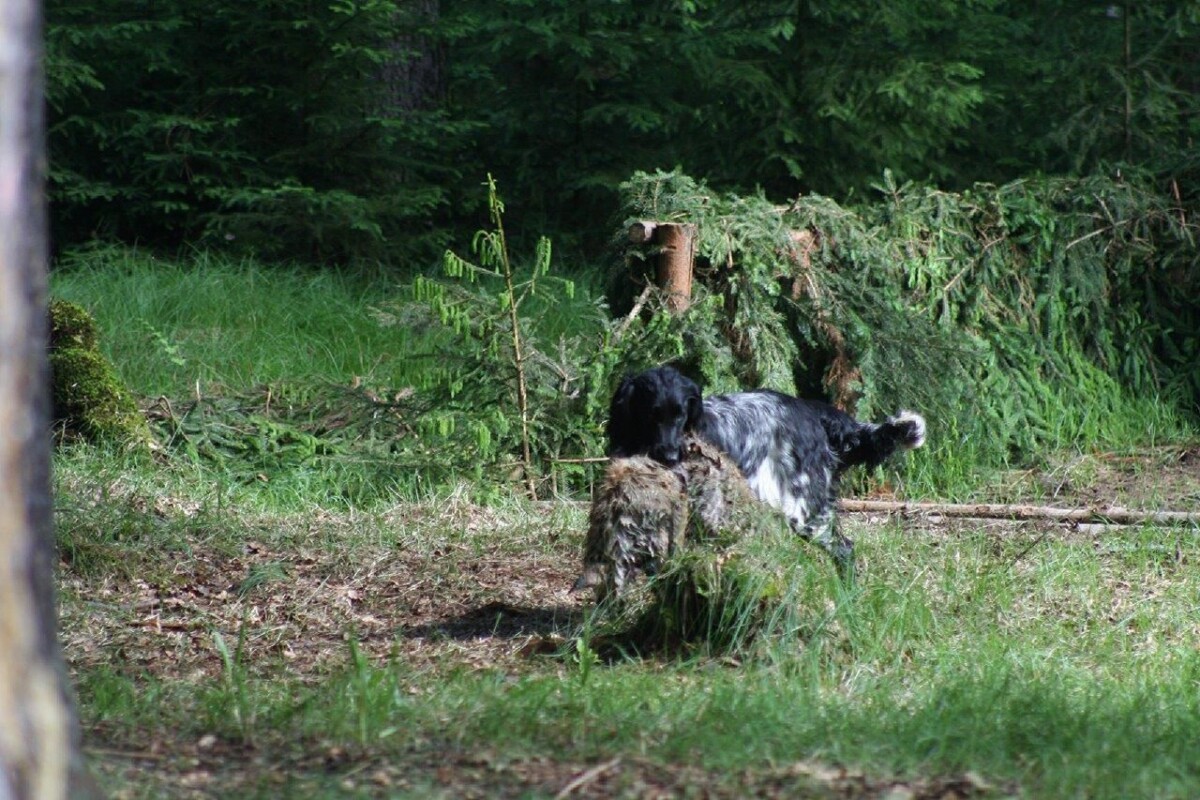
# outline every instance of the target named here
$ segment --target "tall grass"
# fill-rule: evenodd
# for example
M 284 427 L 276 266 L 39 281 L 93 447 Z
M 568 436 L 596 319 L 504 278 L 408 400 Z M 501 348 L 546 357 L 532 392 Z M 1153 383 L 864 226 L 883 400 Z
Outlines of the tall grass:
M 174 401 L 249 391 L 268 385 L 276 398 L 282 390 L 298 408 L 313 398 L 313 386 L 365 386 L 388 398 L 414 387 L 418 392 L 464 370 L 448 369 L 454 354 L 455 332 L 417 314 L 408 320 L 402 312 L 412 287 L 395 278 L 271 266 L 200 252 L 179 260 L 164 260 L 133 249 L 101 248 L 73 254 L 60 263 L 51 277 L 54 295 L 79 302 L 95 314 L 103 332 L 102 345 L 134 392 L 146 398 L 164 396 Z M 1128 449 L 1192 436 L 1193 424 L 1172 403 L 1128 391 L 1094 368 L 1079 364 L 1080 376 L 1094 384 L 1082 388 L 1073 380 L 1057 386 L 1039 384 L 1038 405 L 1031 415 L 1044 421 L 1047 449 Z M 932 420 L 928 447 L 905 458 L 902 468 L 887 475 L 903 495 L 964 500 L 975 498 L 989 485 L 999 443 L 1014 438 L 1000 431 L 991 437 L 977 426 L 958 427 L 964 409 L 920 409 Z M 266 489 L 289 505 L 305 502 L 368 503 L 397 489 L 413 497 L 448 479 L 434 463 L 409 465 L 405 476 L 389 475 L 378 453 L 355 450 L 317 464 L 288 465 L 286 486 L 277 481 Z M 605 358 L 593 294 L 586 279 L 573 296 L 531 297 L 524 308 L 537 317 L 548 349 L 562 336 L 577 342 L 574 369 L 587 371 L 591 341 L 596 342 L 592 361 Z M 466 428 L 487 428 L 491 439 L 512 425 L 512 409 L 493 398 L 487 406 L 467 409 L 478 417 L 452 434 L 462 439 Z M 246 477 L 236 468 L 213 471 L 210 482 L 230 484 L 246 495 Z M 998 466 L 1038 463 L 1047 453 L 1011 451 Z M 568 453 L 539 454 L 544 457 L 597 455 L 574 448 Z M 485 458 L 480 457 L 475 474 L 458 476 L 479 483 Z M 492 373 L 502 374 L 505 366 L 497 362 Z M 603 391 L 603 381 L 585 390 Z M 589 401 L 589 407 L 602 408 L 605 402 Z M 539 387 L 553 394 L 556 385 Z M 1080 403 L 1083 388 L 1090 400 Z
M 995 458 L 996 442 L 981 440 L 987 431 L 962 432 L 951 419 L 946 427 L 931 423 L 926 447 L 905 455 L 899 471 L 894 474 L 903 495 L 966 502 L 990 496 L 995 499 L 995 475 L 1010 468 L 1044 467 L 1048 457 L 1061 452 L 1101 452 L 1123 453 L 1191 440 L 1197 436 L 1196 420 L 1169 401 L 1152 395 L 1139 395 L 1121 387 L 1108 377 L 1098 376 L 1103 386 L 1082 403 L 1070 392 L 1049 392 L 1040 413 L 1053 425 L 1046 431 L 1046 448 L 1036 451 L 1009 450 L 1002 458 Z
M 134 250 L 106 248 L 80 252 L 66 257 L 51 274 L 51 291 L 55 296 L 81 303 L 95 315 L 103 333 L 102 346 L 133 391 L 146 396 L 184 397 L 212 385 L 236 389 L 280 381 L 349 383 L 357 378 L 371 385 L 401 388 L 418 381 L 424 367 L 418 354 L 425 349 L 412 330 L 381 326 L 370 316 L 372 307 L 393 300 L 406 289 L 399 280 L 322 270 L 266 266 L 250 260 L 236 260 L 202 251 L 178 260 L 167 260 Z

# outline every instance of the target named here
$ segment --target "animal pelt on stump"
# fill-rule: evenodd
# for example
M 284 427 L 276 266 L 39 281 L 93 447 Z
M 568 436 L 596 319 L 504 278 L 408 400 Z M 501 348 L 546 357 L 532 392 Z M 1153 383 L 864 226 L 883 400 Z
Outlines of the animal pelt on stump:
M 647 457 L 631 457 L 611 460 L 593 499 L 585 544 L 583 573 L 574 586 L 575 591 L 593 588 L 599 601 L 620 593 L 627 582 L 642 573 L 652 574 L 683 537 L 688 515 L 686 495 L 683 480 L 678 472 Z
M 697 541 L 714 541 L 728 544 L 748 534 L 778 527 L 787 521 L 777 511 L 758 500 L 734 461 L 715 446 L 696 435 L 689 434 L 684 436 L 681 460 L 671 468 L 681 475 L 687 494 L 689 515 L 686 538 Z
M 589 522 L 583 575 L 574 588 L 595 588 L 598 600 L 620 599 L 605 611 L 591 644 L 613 652 L 670 650 L 680 647 L 711 652 L 746 652 L 756 640 L 772 641 L 781 636 L 809 637 L 825 623 L 813 621 L 813 609 L 824 609 L 819 576 L 805 550 L 808 544 L 791 535 L 789 521 L 778 510 L 758 500 L 733 460 L 700 436 L 684 436 L 678 462 L 669 467 L 643 456 L 613 458 L 595 496 Z M 628 583 L 639 573 L 655 575 L 646 587 L 631 587 Z
M 728 544 L 752 532 L 785 524 L 783 517 L 757 499 L 734 462 L 715 447 L 696 436 L 686 436 L 678 463 L 668 467 L 648 457 L 617 458 L 611 461 L 593 500 L 585 546 L 583 573 L 575 585 L 575 591 L 593 587 L 599 600 L 621 593 L 628 581 L 640 574 L 654 574 L 668 556 L 686 542 L 712 541 Z

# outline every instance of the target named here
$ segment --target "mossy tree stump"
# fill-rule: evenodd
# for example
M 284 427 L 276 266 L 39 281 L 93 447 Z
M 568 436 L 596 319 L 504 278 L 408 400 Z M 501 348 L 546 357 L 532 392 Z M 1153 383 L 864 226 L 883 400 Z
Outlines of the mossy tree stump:
M 147 445 L 151 440 L 149 426 L 111 364 L 100 351 L 98 329 L 93 317 L 78 304 L 57 300 L 50 303 L 50 349 L 52 420 L 60 440 L 78 440 L 136 446 Z
M 611 605 L 602 604 L 593 647 L 601 651 L 653 653 L 685 652 L 694 654 L 748 656 L 767 647 L 799 647 L 814 638 L 835 633 L 826 614 L 831 583 L 836 580 L 814 546 L 772 519 L 760 527 L 726 532 L 712 540 L 694 541 L 669 558 L 657 574 Z

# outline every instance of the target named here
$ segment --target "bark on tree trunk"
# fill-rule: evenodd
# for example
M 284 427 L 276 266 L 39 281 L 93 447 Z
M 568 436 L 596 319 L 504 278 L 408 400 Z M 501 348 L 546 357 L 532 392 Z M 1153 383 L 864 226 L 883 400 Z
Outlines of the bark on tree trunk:
M 46 293 L 45 169 L 40 51 L 41 9 L 39 0 L 7 0 L 0 4 L 0 799 L 91 797 L 96 791 L 82 767 L 78 731 L 57 638 L 53 578 L 54 555 L 50 497 Z
M 437 23 L 440 15 L 440 0 L 405 0 L 397 5 L 397 12 L 415 31 L 390 43 L 391 58 L 382 65 L 381 78 L 385 86 L 382 114 L 389 117 L 400 117 L 407 113 L 436 107 L 445 95 L 445 53 L 441 44 L 423 32 Z

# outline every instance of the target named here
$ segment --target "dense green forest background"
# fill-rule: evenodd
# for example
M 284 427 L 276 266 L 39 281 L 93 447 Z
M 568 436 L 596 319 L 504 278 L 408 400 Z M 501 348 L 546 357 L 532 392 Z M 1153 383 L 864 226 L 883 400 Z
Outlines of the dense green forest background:
M 426 267 L 450 240 L 480 224 L 484 174 L 493 172 L 510 204 L 511 229 L 544 234 L 584 260 L 597 257 L 619 221 L 617 187 L 637 170 L 677 169 L 727 192 L 762 191 L 779 202 L 809 191 L 851 203 L 874 202 L 883 172 L 953 190 L 1037 174 L 1112 174 L 1136 164 L 1164 191 L 1194 206 L 1200 166 L 1200 2 L 884 0 L 880 3 L 698 0 L 623 2 L 588 0 L 338 0 L 314 3 L 159 0 L 47 0 L 52 221 L 57 249 L 104 237 L 162 249 L 194 244 L 325 263 L 366 258 L 409 271 Z

